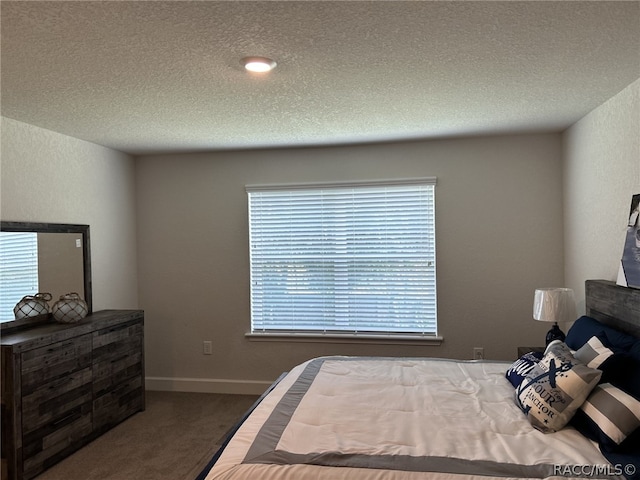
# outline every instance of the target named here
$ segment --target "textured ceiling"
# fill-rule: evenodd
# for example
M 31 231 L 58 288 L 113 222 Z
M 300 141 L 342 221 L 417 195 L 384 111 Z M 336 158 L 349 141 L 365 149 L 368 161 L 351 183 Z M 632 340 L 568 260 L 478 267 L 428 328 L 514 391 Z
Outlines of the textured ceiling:
M 600 1 L 516 2 L 382 1 L 376 2 L 278 1 L 134 1 L 1 1 L 1 115 L 130 153 L 167 152 L 350 143 L 493 133 L 562 130 L 640 77 L 640 1 Z M 240 57 L 262 55 L 275 59 L 279 66 L 269 75 L 246 74 L 240 67 Z

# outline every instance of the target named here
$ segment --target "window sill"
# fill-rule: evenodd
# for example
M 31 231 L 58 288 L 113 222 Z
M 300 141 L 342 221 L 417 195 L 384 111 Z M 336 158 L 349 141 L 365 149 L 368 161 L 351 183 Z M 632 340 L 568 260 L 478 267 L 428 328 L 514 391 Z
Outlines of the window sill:
M 444 341 L 443 337 L 437 336 L 403 335 L 350 334 L 344 334 L 298 333 L 246 333 L 245 337 L 251 341 L 284 342 L 319 343 L 356 344 L 384 344 L 407 345 L 428 345 L 439 346 Z

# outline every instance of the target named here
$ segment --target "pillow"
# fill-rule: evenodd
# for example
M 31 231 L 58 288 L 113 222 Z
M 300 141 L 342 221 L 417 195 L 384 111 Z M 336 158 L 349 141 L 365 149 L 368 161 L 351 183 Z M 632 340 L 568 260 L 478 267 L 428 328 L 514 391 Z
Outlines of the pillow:
M 559 341 L 554 341 L 549 344 L 541 361 L 527 374 L 525 379 L 516 390 L 516 402 L 528 418 L 533 427 L 545 433 L 552 432 L 559 430 L 567 424 L 598 382 L 602 374 L 600 370 L 590 368 L 574 358 L 567 345 Z
M 640 461 L 640 428 L 637 428 L 632 434 L 615 449 L 615 453 L 628 454 L 633 454 L 637 455 Z M 640 476 L 640 465 L 638 469 L 638 473 Z
M 574 353 L 574 357 L 589 367 L 594 368 L 598 368 L 610 357 L 615 353 L 610 347 L 610 344 L 604 332 L 602 332 L 592 338 Z M 620 351 L 617 348 L 616 351 Z
M 605 334 L 611 345 L 611 346 L 625 351 L 631 349 L 638 340 L 632 336 L 603 324 L 592 318 L 587 316 L 583 316 L 576 320 L 567 333 L 565 342 L 572 350 L 577 350 L 587 343 L 591 337 L 596 336 L 601 333 Z
M 625 439 L 640 428 L 640 401 L 622 390 L 610 384 L 597 385 L 572 420 L 572 425 L 585 436 L 598 442 L 603 451 L 614 451 Z
M 607 358 L 598 368 L 604 372 L 601 378 L 601 383 L 609 383 L 624 390 L 636 398 L 640 398 L 640 357 L 627 353 L 617 353 Z
M 515 387 L 519 386 L 525 378 L 526 374 L 530 372 L 534 367 L 543 357 L 543 352 L 529 352 L 521 357 L 510 366 L 505 375 L 511 384 Z

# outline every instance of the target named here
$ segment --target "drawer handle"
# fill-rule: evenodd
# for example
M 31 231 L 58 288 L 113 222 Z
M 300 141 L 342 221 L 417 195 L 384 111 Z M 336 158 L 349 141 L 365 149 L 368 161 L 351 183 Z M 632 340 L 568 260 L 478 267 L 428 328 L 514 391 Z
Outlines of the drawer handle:
M 123 325 L 119 325 L 111 327 L 107 330 L 108 333 L 112 333 L 118 331 L 124 330 L 129 328 L 134 325 L 129 324 L 125 324 Z
M 126 384 L 115 389 L 114 392 L 116 394 L 120 394 L 126 390 L 129 386 L 130 385 Z
M 61 424 L 72 418 L 77 414 L 75 413 L 70 413 L 64 417 L 53 422 L 53 426 L 56 427 Z
M 73 377 L 67 377 L 57 382 L 53 385 L 49 386 L 49 389 L 56 389 L 65 384 L 68 383 L 73 380 Z
M 112 365 L 114 363 L 116 363 L 129 357 L 129 355 L 127 354 L 125 354 L 112 360 L 111 361 Z

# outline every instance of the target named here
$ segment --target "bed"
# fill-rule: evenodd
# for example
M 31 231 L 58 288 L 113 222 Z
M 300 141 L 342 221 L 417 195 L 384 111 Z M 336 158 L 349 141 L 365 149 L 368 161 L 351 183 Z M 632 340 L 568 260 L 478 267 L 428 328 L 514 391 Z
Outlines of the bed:
M 281 377 L 245 416 L 196 480 L 270 480 L 315 479 L 374 480 L 530 478 L 640 478 L 640 290 L 617 286 L 611 282 L 592 280 L 586 282 L 587 315 L 578 319 L 567 335 L 567 340 L 550 345 L 542 356 L 522 358 L 517 362 L 469 361 L 429 358 L 325 357 L 308 360 Z M 614 398 L 616 411 L 610 414 L 611 404 L 601 401 L 602 397 Z

